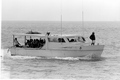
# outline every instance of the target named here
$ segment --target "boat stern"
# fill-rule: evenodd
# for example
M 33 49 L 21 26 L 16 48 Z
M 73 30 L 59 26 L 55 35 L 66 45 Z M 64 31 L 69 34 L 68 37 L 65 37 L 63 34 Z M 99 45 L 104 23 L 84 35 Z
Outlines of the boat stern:
M 97 58 L 97 59 L 101 57 L 102 54 L 104 49 L 104 45 L 92 45 L 90 49 L 89 47 L 89 49 L 94 51 L 90 54 L 86 56 L 89 56 L 91 58 Z

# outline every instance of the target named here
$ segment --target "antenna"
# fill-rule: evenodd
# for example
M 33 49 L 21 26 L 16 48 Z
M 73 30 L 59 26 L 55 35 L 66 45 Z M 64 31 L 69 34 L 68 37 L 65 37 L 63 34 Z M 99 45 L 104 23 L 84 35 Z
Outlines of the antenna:
M 84 27 L 84 12 L 82 10 L 82 27 Z
M 62 14 L 61 16 L 61 37 L 62 35 Z
M 61 46 L 62 44 L 62 0 L 61 1 Z
M 62 0 L 61 1 L 61 37 L 62 35 Z
M 83 33 L 83 37 L 84 35 L 84 12 L 82 10 L 82 23 Z
M 82 25 L 83 31 L 84 29 L 84 13 L 83 10 L 84 12 L 83 7 L 83 0 L 82 1 Z M 83 32 L 83 37 L 84 35 L 84 31 Z

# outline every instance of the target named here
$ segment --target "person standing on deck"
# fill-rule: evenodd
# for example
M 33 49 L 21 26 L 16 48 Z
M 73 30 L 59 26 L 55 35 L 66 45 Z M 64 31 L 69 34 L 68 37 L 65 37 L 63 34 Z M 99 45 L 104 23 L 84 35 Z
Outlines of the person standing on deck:
M 96 44 L 95 43 L 95 33 L 93 31 L 89 38 L 92 40 L 91 46 L 92 45 Z

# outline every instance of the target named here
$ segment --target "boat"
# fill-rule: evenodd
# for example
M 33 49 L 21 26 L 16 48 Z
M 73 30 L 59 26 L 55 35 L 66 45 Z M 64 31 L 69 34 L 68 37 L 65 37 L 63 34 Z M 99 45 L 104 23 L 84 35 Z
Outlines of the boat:
M 90 56 L 92 58 L 100 58 L 102 53 L 104 49 L 104 45 L 97 44 L 93 45 L 89 44 L 91 43 L 86 43 L 85 38 L 82 36 L 75 34 L 61 34 L 63 35 L 56 34 L 52 34 L 54 35 L 50 34 L 49 35 L 47 34 L 28 34 L 22 33 L 20 34 L 14 34 L 13 37 L 13 46 L 10 47 L 11 56 L 18 56 L 16 55 L 23 56 L 29 56 L 46 57 L 81 57 Z M 24 38 L 24 43 L 21 45 L 16 47 L 14 41 L 14 39 L 18 36 L 23 36 Z M 33 43 L 31 47 L 30 39 L 32 41 L 37 40 L 36 46 L 35 47 L 35 42 Z M 28 41 L 30 42 L 27 42 Z

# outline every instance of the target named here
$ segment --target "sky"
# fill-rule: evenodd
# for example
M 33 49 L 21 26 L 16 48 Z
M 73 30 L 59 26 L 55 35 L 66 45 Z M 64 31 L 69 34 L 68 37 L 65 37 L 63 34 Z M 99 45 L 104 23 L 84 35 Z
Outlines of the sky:
M 62 21 L 82 21 L 82 11 L 83 13 L 83 20 L 86 21 L 120 21 L 120 0 L 2 0 L 2 11 L 1 9 L 2 17 L 2 21 L 61 21 L 61 14 L 62 16 Z

